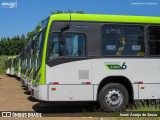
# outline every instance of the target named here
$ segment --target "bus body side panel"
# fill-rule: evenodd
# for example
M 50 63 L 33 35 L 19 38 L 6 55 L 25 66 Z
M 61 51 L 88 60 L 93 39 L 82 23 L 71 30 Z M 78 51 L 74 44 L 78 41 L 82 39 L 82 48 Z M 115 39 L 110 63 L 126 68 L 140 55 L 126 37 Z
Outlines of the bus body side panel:
M 134 92 L 134 99 L 146 99 L 144 98 L 150 99 L 159 98 L 160 94 L 160 90 L 156 89 L 159 88 L 160 88 L 160 61 L 159 59 L 155 59 L 137 58 L 126 58 L 128 59 L 120 58 L 108 58 L 104 59 L 93 59 L 93 63 L 92 70 L 93 71 L 92 76 L 93 84 L 95 84 L 99 85 L 102 80 L 110 76 L 123 76 L 129 79 L 132 84 Z M 138 85 L 140 85 L 139 87 L 144 85 L 144 89 L 142 88 L 138 88 L 137 84 Z M 138 82 L 142 82 L 144 84 L 138 84 Z M 153 93 L 155 94 L 154 98 L 152 94 Z M 97 95 L 95 92 L 94 95 L 98 96 Z M 149 91 L 151 92 L 146 92 Z
M 15 75 L 15 72 L 13 67 L 11 67 L 10 75 Z
M 47 85 L 43 84 L 45 85 L 40 85 L 36 87 L 34 87 L 34 91 L 32 91 L 32 96 L 34 96 L 34 98 L 35 98 L 42 101 L 48 101 L 48 85 Z
M 75 101 L 79 101 L 77 100 L 84 101 L 93 100 L 93 89 L 92 81 L 91 71 L 92 65 L 91 60 L 84 60 L 80 61 L 77 61 L 65 63 L 58 65 L 52 66 L 54 67 L 48 67 L 50 66 L 46 65 L 46 84 L 49 84 L 49 101 L 71 101 L 69 100 Z M 53 91 L 52 88 L 55 89 L 53 88 L 57 89 Z M 70 97 L 73 96 L 73 97 L 71 100 Z M 55 83 L 58 84 L 58 85 L 53 84 Z
M 139 85 L 140 84 L 132 84 L 133 89 L 134 99 L 139 99 L 139 87 L 138 89 Z
M 49 101 L 92 101 L 93 99 L 93 85 L 49 85 Z M 56 90 L 51 90 L 55 88 L 56 88 Z
M 139 84 L 139 99 L 160 99 L 160 84 Z
M 94 92 L 93 90 L 94 94 L 94 101 L 97 101 L 97 99 L 98 87 L 100 85 L 94 85 Z

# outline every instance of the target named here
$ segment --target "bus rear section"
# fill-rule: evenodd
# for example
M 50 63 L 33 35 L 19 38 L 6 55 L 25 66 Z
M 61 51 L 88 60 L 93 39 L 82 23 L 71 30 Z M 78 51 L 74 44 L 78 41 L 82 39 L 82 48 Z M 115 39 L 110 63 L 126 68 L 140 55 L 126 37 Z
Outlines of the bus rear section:
M 31 40 L 30 40 L 25 47 L 23 53 L 21 60 L 21 81 L 24 86 L 27 86 L 27 80 L 28 72 L 29 68 L 28 67 L 30 64 L 30 57 L 29 53 L 28 53 L 30 48 Z

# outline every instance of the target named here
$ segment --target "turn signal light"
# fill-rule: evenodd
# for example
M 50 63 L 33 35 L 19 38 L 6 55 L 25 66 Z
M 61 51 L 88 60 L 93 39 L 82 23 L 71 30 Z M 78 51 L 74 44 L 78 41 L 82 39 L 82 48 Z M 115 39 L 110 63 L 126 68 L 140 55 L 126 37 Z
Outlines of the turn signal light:
M 141 89 L 145 89 L 145 87 L 143 86 L 140 87 Z
M 55 91 L 57 89 L 55 88 L 51 88 L 52 91 Z

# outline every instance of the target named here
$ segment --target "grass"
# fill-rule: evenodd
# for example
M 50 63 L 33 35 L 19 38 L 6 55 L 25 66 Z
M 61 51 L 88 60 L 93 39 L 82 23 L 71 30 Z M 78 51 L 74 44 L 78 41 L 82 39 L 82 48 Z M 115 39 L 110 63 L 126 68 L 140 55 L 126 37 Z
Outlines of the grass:
M 140 101 L 135 101 L 135 103 L 131 105 L 130 104 L 127 110 L 128 111 L 160 111 L 160 100 L 138 100 Z
M 4 73 L 5 71 L 5 63 L 4 63 L 6 58 L 8 57 L 3 55 L 1 56 L 0 57 L 0 73 Z
M 107 118 L 107 120 L 134 120 L 138 119 L 143 120 L 143 119 L 148 120 L 160 120 L 160 117 L 155 117 L 150 115 L 158 114 L 156 115 L 160 115 L 160 100 L 137 100 L 139 101 L 134 101 L 136 102 L 130 105 L 128 105 L 127 109 L 122 112 L 106 112 L 101 109 L 97 108 L 94 109 L 93 112 L 84 111 L 84 115 L 87 116 L 92 116 L 93 118 L 96 117 L 104 118 L 104 120 L 106 116 Z M 124 114 L 124 113 L 129 115 L 129 117 L 127 116 L 128 117 L 123 117 L 119 114 L 121 113 Z M 137 116 L 133 116 L 133 114 L 135 115 L 139 115 L 139 117 Z M 142 115 L 147 115 L 143 117 Z M 131 115 L 132 113 L 132 117 Z

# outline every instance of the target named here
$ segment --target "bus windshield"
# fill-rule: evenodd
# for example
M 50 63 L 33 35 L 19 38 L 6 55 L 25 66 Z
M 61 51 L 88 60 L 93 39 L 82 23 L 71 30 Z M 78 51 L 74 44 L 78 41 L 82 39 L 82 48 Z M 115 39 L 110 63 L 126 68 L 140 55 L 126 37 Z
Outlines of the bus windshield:
M 19 58 L 19 57 L 18 55 L 15 59 L 15 71 L 19 70 L 18 69 L 18 64 L 19 60 L 18 62 Z
M 43 23 L 41 33 L 40 31 L 39 35 L 37 39 L 37 42 L 34 44 L 36 44 L 34 49 L 36 49 L 34 55 L 35 53 L 35 58 L 36 56 L 34 63 L 34 72 L 36 72 L 37 73 L 40 67 L 42 62 L 43 48 L 43 44 L 45 39 L 46 33 L 48 22 L 49 19 L 46 19 Z
M 32 38 L 29 42 L 29 44 L 27 50 L 27 65 L 28 71 L 30 71 L 31 67 L 31 54 L 32 46 L 31 45 L 33 41 Z M 29 74 L 29 72 L 27 73 Z
M 21 62 L 22 60 L 21 65 L 21 71 L 24 75 L 25 66 L 26 62 L 25 64 L 26 60 L 25 62 L 25 54 L 24 56 L 23 54 L 22 58 Z
M 13 58 L 13 67 L 15 70 L 16 64 L 16 58 Z
M 12 58 L 11 57 L 8 61 L 8 65 L 10 69 L 12 62 Z
M 27 53 L 27 67 L 29 71 L 31 66 L 30 63 L 30 53 L 31 52 Z

